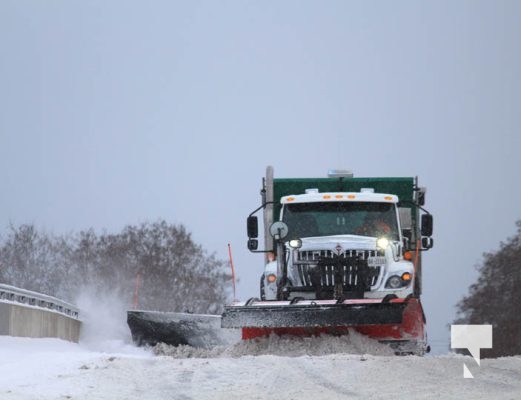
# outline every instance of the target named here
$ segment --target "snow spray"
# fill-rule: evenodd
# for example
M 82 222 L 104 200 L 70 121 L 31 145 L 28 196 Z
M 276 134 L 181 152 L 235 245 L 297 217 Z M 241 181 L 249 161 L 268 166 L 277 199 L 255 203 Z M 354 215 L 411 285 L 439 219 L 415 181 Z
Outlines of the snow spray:
M 127 308 L 126 304 L 118 294 L 117 290 L 110 292 L 105 291 L 91 287 L 85 287 L 80 290 L 76 303 L 80 309 L 80 318 L 82 321 L 82 325 L 80 337 L 80 344 L 85 346 L 91 350 L 107 352 L 115 352 L 124 353 L 141 351 L 131 345 L 132 342 L 130 332 L 126 322 L 126 314 Z

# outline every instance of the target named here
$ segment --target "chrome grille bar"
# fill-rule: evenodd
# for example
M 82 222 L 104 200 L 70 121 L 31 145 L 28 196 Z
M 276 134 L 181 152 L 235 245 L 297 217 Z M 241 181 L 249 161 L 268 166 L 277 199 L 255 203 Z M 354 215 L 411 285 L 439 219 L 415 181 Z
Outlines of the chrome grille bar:
M 305 250 L 294 252 L 294 263 L 303 286 L 309 287 L 313 287 L 311 277 L 321 258 L 333 258 L 334 256 L 346 259 L 346 263 L 342 266 L 342 285 L 347 286 L 356 286 L 358 283 L 359 275 L 355 266 L 353 265 L 352 260 L 356 259 L 367 260 L 374 257 L 383 257 L 384 252 L 379 250 L 347 250 L 338 255 L 332 250 Z M 320 283 L 321 287 L 333 287 L 335 284 L 335 267 L 326 265 L 322 267 Z M 369 279 L 369 285 L 374 286 L 378 281 L 379 276 L 383 269 L 380 265 L 371 265 L 367 267 Z

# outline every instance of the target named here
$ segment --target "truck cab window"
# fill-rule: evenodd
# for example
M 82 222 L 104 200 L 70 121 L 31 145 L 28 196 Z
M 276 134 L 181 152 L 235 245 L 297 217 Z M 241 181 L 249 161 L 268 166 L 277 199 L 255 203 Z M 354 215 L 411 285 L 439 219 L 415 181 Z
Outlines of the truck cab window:
M 392 240 L 399 240 L 396 208 L 394 204 L 374 202 L 309 202 L 303 203 L 285 204 L 283 211 L 283 221 L 289 226 L 289 236 L 297 238 L 319 236 L 344 235 L 356 235 L 376 237 L 385 236 Z

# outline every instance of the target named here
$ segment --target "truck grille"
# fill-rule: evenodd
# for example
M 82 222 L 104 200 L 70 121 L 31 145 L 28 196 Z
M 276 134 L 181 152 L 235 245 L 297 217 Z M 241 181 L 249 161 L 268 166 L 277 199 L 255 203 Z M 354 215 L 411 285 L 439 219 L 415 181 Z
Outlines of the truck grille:
M 320 257 L 326 257 L 330 258 L 338 254 L 332 250 L 309 250 L 305 251 L 297 251 L 297 261 L 318 261 Z M 384 257 L 384 251 L 378 250 L 348 250 L 341 253 L 340 252 L 340 256 L 347 258 L 359 257 L 366 260 L 370 257 Z
M 340 283 L 335 281 L 341 279 L 344 290 L 348 291 L 352 288 L 363 286 L 365 290 L 370 290 L 371 286 L 375 286 L 382 270 L 382 266 L 372 260 L 377 260 L 383 264 L 383 251 L 371 250 L 349 250 L 345 251 L 339 255 L 335 252 L 331 250 L 312 250 L 310 251 L 298 251 L 294 265 L 297 270 L 302 285 L 306 287 L 313 287 L 318 284 L 317 273 L 320 273 L 320 286 L 324 288 L 331 288 Z M 365 282 L 360 282 L 361 275 L 365 275 Z M 368 266 L 368 260 L 372 261 L 370 266 Z

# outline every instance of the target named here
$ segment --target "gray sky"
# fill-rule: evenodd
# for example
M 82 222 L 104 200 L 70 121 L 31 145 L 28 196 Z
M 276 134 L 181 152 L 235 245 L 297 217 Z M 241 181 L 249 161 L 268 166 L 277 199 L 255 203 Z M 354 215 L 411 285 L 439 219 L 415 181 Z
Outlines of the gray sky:
M 420 184 L 428 186 L 427 207 L 435 216 L 435 248 L 424 255 L 424 296 L 430 337 L 436 346 L 448 345 L 448 325 L 454 317 L 454 306 L 477 276 L 474 266 L 480 262 L 483 252 L 497 249 L 500 243 L 515 232 L 514 222 L 521 217 L 518 205 L 521 191 L 518 181 L 521 115 L 521 46 L 521 2 L 511 1 L 327 1 L 183 1 L 132 1 L 0 0 L 0 233 L 10 224 L 32 223 L 55 234 L 90 228 L 117 232 L 125 225 L 161 219 L 186 225 L 197 243 L 227 259 L 227 243 L 232 243 L 241 299 L 257 296 L 263 258 L 246 251 L 245 217 L 260 204 L 259 189 L 266 165 L 272 164 L 278 177 L 324 177 L 329 168 L 350 168 L 359 176 L 419 176 Z

